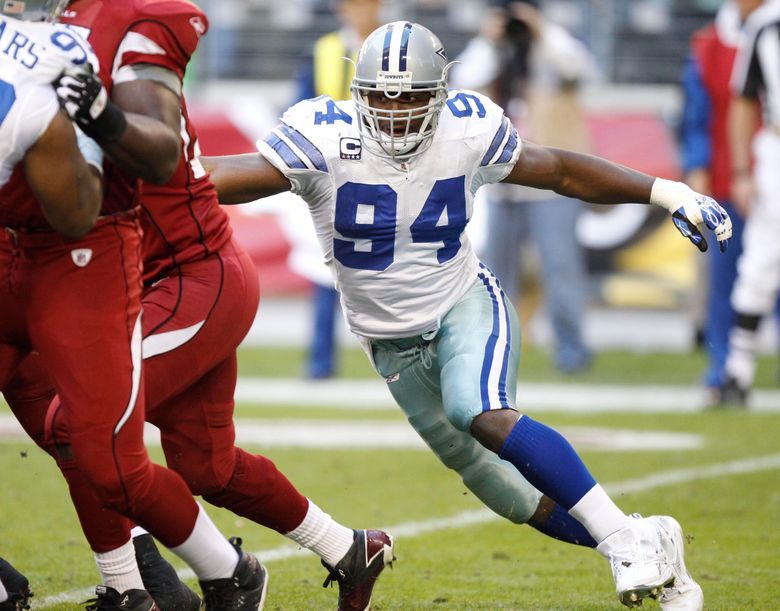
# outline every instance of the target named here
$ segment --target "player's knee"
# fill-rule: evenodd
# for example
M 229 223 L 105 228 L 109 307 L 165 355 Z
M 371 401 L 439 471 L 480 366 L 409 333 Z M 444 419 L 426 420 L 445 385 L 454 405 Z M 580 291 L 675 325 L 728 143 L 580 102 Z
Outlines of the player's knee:
M 445 466 L 456 471 L 460 471 L 466 468 L 476 460 L 482 448 L 468 434 L 457 430 L 448 422 L 443 420 L 431 423 L 427 427 L 418 429 L 419 433 Z
M 485 505 L 497 514 L 517 524 L 525 524 L 537 509 L 541 495 L 533 486 L 524 479 L 516 469 L 483 448 L 482 454 L 473 462 L 459 472 L 464 483 Z
M 174 460 L 168 459 L 168 466 L 181 475 L 192 493 L 199 496 L 206 496 L 218 493 L 227 487 L 234 475 L 236 464 L 235 450 L 231 448 L 230 452 L 225 452 L 210 454 L 194 454 L 178 455 Z
M 118 471 L 112 466 L 106 469 L 102 464 L 91 466 L 75 460 L 75 465 L 81 473 L 102 504 L 121 513 L 127 512 L 133 497 L 138 495 L 138 488 L 144 483 L 136 476 Z
M 476 439 L 483 445 L 490 450 L 496 453 L 500 451 L 507 437 L 517 423 L 518 417 L 518 413 L 512 409 L 498 409 L 483 412 L 474 419 L 471 424 L 471 432 Z

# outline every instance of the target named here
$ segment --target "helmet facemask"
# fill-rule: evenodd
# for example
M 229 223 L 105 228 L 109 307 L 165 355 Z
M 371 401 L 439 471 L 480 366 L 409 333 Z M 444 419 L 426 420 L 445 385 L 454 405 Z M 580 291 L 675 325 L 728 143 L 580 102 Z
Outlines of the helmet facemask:
M 56 22 L 60 16 L 65 7 L 69 4 L 70 0 L 0 0 L 1 11 L 3 15 L 18 18 L 27 21 L 41 21 Z
M 379 28 L 367 38 L 358 57 L 355 77 L 352 82 L 351 91 L 357 115 L 361 139 L 377 155 L 399 161 L 404 161 L 421 154 L 430 146 L 438 123 L 440 113 L 447 99 L 446 75 L 449 68 L 441 44 L 435 36 L 424 27 L 406 22 L 396 22 Z M 419 105 L 406 101 L 411 96 L 428 96 L 427 102 Z M 381 103 L 375 96 L 382 96 L 387 104 Z M 393 62 L 393 53 L 401 57 Z M 400 100 L 396 105 L 392 104 L 392 100 Z

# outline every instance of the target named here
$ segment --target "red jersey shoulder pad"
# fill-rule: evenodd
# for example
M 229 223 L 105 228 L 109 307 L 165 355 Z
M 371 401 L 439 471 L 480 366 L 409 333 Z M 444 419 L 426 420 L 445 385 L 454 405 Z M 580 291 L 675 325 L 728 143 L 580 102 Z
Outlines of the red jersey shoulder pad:
M 186 42 L 186 46 L 193 52 L 200 38 L 208 32 L 209 24 L 206 14 L 197 6 L 187 0 L 134 0 L 134 18 L 137 23 L 147 20 L 163 23 L 174 31 L 176 35 Z

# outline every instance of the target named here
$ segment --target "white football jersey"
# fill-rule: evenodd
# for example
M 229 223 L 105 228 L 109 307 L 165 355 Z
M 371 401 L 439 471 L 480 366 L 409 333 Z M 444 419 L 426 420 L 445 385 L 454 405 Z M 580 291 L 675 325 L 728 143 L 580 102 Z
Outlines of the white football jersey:
M 408 337 L 435 331 L 444 315 L 476 281 L 478 262 L 464 229 L 473 212 L 474 194 L 481 185 L 500 181 L 507 176 L 520 154 L 521 141 L 502 109 L 486 97 L 471 91 L 452 90 L 444 107 L 430 149 L 402 164 L 375 155 L 360 141 L 353 101 L 336 102 L 325 96 L 297 103 L 284 114 L 281 122 L 258 146 L 259 151 L 290 180 L 293 192 L 301 196 L 309 206 L 326 263 L 333 269 L 349 327 L 360 336 L 381 339 Z
M 0 187 L 6 183 L 14 167 L 44 132 L 59 109 L 57 98 L 51 83 L 70 65 L 83 63 L 87 61 L 94 63 L 94 56 L 88 44 L 77 34 L 63 26 L 39 22 L 28 22 L 0 16 Z

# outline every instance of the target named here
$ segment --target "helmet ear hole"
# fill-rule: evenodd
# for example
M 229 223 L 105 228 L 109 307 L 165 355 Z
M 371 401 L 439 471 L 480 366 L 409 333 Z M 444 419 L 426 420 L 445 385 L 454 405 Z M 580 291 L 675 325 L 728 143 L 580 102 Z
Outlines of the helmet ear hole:
M 358 124 L 362 140 L 378 155 L 399 160 L 404 160 L 422 153 L 430 144 L 435 133 L 439 115 L 447 97 L 447 85 L 446 76 L 449 65 L 441 42 L 430 30 L 418 24 L 399 21 L 382 26 L 369 35 L 361 48 L 356 62 L 355 75 L 351 86 L 352 96 L 359 119 Z M 405 93 L 430 94 L 429 100 L 423 104 L 399 104 L 378 110 L 370 105 L 370 92 L 382 92 L 388 100 L 400 99 Z

